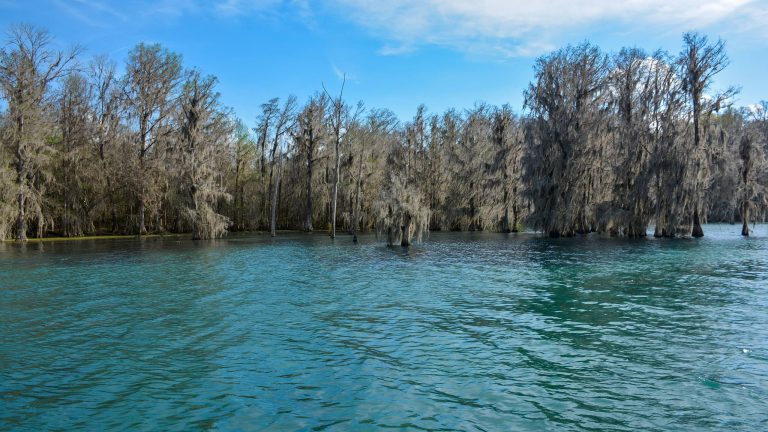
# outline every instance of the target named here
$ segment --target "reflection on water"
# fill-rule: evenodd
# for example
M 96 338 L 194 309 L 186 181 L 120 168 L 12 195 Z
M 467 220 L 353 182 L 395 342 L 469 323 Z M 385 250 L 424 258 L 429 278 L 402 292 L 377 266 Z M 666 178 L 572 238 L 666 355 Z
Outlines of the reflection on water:
M 0 244 L 0 430 L 134 430 L 138 429 L 299 430 L 379 430 L 386 427 L 422 430 L 763 430 L 768 425 L 768 237 L 741 239 L 732 226 L 710 226 L 704 240 L 621 240 L 602 238 L 550 240 L 528 235 L 433 233 L 425 244 L 408 249 L 384 247 L 369 236 L 356 246 L 343 236 L 333 243 L 323 235 L 245 236 L 210 243 L 173 239 L 92 241 L 18 245 Z

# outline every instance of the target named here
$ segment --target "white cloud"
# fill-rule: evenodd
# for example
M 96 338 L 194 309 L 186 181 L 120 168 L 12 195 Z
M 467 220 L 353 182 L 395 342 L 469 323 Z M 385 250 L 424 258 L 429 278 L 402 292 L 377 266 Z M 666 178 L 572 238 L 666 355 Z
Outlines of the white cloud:
M 425 44 L 446 46 L 468 52 L 510 56 L 532 56 L 551 49 L 555 37 L 560 34 L 600 23 L 619 23 L 638 27 L 646 30 L 650 27 L 680 31 L 705 28 L 715 24 L 727 22 L 754 23 L 760 11 L 765 16 L 766 5 L 759 6 L 760 0 L 542 0 L 351 0 L 328 0 L 353 22 L 366 28 L 386 41 L 380 53 L 390 55 L 408 51 Z
M 106 25 L 110 19 L 127 20 L 133 10 L 143 11 L 146 17 L 180 18 L 187 15 L 212 13 L 223 19 L 236 19 L 254 15 L 275 20 L 294 19 L 313 29 L 323 29 L 322 14 L 331 14 L 363 28 L 381 40 L 380 55 L 401 55 L 413 52 L 426 45 L 435 45 L 468 53 L 498 57 L 531 57 L 547 52 L 563 43 L 596 34 L 595 27 L 605 24 L 641 35 L 651 32 L 679 34 L 688 30 L 701 30 L 727 39 L 736 34 L 744 34 L 763 42 L 768 41 L 768 0 L 314 0 L 137 0 L 122 4 L 104 0 L 53 0 L 60 8 L 93 27 Z

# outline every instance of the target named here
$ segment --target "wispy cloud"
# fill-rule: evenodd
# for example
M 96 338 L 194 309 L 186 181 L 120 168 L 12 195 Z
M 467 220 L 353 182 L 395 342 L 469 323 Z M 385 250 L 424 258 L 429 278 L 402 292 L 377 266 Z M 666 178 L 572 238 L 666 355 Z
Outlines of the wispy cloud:
M 88 9 L 91 11 L 99 13 L 119 19 L 121 21 L 125 21 L 128 19 L 126 14 L 113 7 L 108 3 L 102 1 L 96 0 L 75 0 L 75 3 L 79 5 L 82 8 Z
M 98 11 L 95 14 L 90 5 L 83 5 L 71 4 L 71 2 L 60 0 L 54 0 L 54 3 L 57 7 L 77 20 L 91 27 L 104 28 L 108 26 L 107 20 L 100 19 Z
M 657 28 L 674 28 L 678 31 L 704 28 L 719 23 L 740 21 L 745 24 L 758 22 L 754 15 L 759 11 L 765 12 L 765 8 L 758 8 L 759 0 L 592 0 L 588 1 L 570 0 L 389 0 L 384 2 L 376 0 L 328 0 L 336 5 L 338 10 L 344 10 L 349 20 L 367 29 L 385 41 L 380 53 L 386 55 L 403 53 L 422 45 L 441 45 L 469 52 L 511 56 L 532 56 L 552 48 L 555 37 L 561 34 L 587 28 L 592 25 L 607 23 L 623 23 L 640 29 Z
M 126 22 L 137 19 L 176 18 L 198 12 L 199 8 L 196 2 L 191 0 L 142 0 L 131 2 L 113 2 L 105 0 L 52 0 L 59 9 L 89 26 L 99 28 L 107 28 L 115 25 L 115 21 Z
M 337 78 L 341 81 L 342 80 L 346 79 L 346 73 L 341 70 L 337 65 L 333 64 L 332 65 L 332 69 Z
M 219 2 L 215 6 L 215 11 L 221 15 L 230 16 L 247 15 L 252 13 L 265 11 L 275 7 L 281 4 L 282 0 L 224 0 Z
M 358 76 L 350 71 L 340 67 L 336 63 L 331 63 L 331 68 L 335 76 L 339 82 L 355 82 L 358 80 Z
M 410 43 L 406 43 L 390 44 L 388 43 L 378 50 L 378 54 L 385 56 L 391 56 L 404 54 L 409 53 L 415 51 L 415 47 Z
M 599 25 L 619 26 L 640 36 L 649 32 L 678 33 L 689 30 L 713 31 L 727 37 L 736 33 L 748 34 L 768 43 L 768 1 L 764 0 L 447 0 L 247 0 L 139 0 L 116 3 L 105 0 L 54 0 L 55 4 L 75 18 L 96 28 L 114 20 L 126 21 L 135 15 L 134 10 L 144 11 L 143 17 L 174 19 L 193 14 L 214 14 L 221 19 L 240 19 L 255 16 L 276 20 L 296 20 L 311 28 L 321 28 L 323 14 L 342 19 L 364 29 L 381 41 L 378 54 L 388 56 L 409 54 L 424 46 L 440 46 L 474 55 L 483 55 L 501 58 L 535 56 L 548 51 L 576 35 L 591 36 Z

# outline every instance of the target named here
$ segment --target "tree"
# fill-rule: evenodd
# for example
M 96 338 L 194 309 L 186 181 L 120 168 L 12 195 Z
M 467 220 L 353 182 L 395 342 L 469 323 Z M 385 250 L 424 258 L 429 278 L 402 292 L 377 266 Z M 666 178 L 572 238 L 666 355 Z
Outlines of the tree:
M 348 133 L 352 136 L 351 142 L 356 144 L 357 172 L 354 178 L 355 188 L 351 226 L 352 227 L 353 241 L 357 241 L 358 229 L 374 227 L 377 221 L 375 212 L 379 204 L 378 200 L 385 175 L 384 171 L 389 151 L 390 138 L 398 126 L 396 116 L 391 111 L 383 109 L 373 109 L 367 113 L 364 123 L 358 125 L 357 116 L 353 117 L 352 127 Z
M 707 168 L 709 150 L 702 139 L 702 120 L 707 120 L 713 111 L 718 111 L 723 103 L 729 99 L 736 91 L 732 88 L 707 100 L 704 93 L 711 84 L 713 77 L 724 69 L 728 65 L 729 61 L 725 51 L 725 42 L 719 39 L 715 43 L 710 43 L 707 37 L 694 33 L 686 33 L 683 37 L 684 47 L 679 59 L 683 88 L 689 99 L 692 108 L 693 138 L 693 144 L 690 155 L 691 161 L 689 169 L 693 170 L 691 206 L 692 210 L 692 237 L 700 237 L 704 235 L 701 225 L 701 210 L 703 203 L 703 195 L 709 179 Z
M 522 179 L 522 163 L 524 138 L 523 131 L 518 118 L 514 114 L 509 104 L 491 111 L 489 160 L 485 164 L 484 188 L 487 192 L 481 210 L 481 218 L 486 229 L 493 229 L 502 232 L 517 232 L 522 219 L 522 212 L 520 194 L 523 188 Z
M 657 237 L 701 236 L 704 221 L 742 222 L 742 234 L 750 235 L 750 223 L 768 217 L 768 102 L 737 110 L 729 106 L 734 90 L 712 91 L 713 78 L 728 64 L 723 41 L 712 42 L 696 33 L 685 34 L 680 55 L 626 48 L 610 56 L 588 43 L 566 47 L 536 60 L 534 81 L 526 88 L 524 112 L 518 117 L 508 105 L 497 107 L 479 103 L 467 110 L 451 109 L 436 115 L 419 105 L 413 118 L 402 123 L 389 110 L 354 108 L 343 101 L 344 82 L 336 98 L 324 88 L 299 108 L 295 97 L 268 99 L 254 125 L 247 126 L 221 105 L 214 78 L 193 71 L 182 74 L 181 57 L 157 45 L 138 44 L 128 55 L 124 75 L 103 55 L 75 69 L 77 49 L 65 54 L 54 49 L 47 33 L 25 26 L 14 27 L 0 53 L 0 238 L 54 233 L 69 236 L 105 231 L 142 234 L 151 231 L 191 232 L 194 238 L 215 238 L 232 229 L 314 229 L 318 221 L 327 222 L 332 238 L 339 229 L 349 229 L 355 241 L 359 232 L 374 229 L 391 244 L 410 245 L 429 229 L 516 231 L 524 224 L 554 237 L 600 232 L 629 237 L 643 237 L 652 223 Z
M 467 111 L 465 120 L 462 124 L 463 128 L 456 145 L 450 146 L 449 160 L 451 168 L 453 193 L 450 199 L 457 212 L 454 216 L 453 224 L 463 230 L 476 230 L 487 224 L 482 217 L 481 209 L 487 200 L 485 192 L 486 167 L 486 163 L 492 150 L 490 108 L 484 104 L 479 104 L 474 109 Z
M 751 112 L 751 122 L 745 127 L 739 143 L 739 155 L 741 162 L 740 177 L 741 183 L 740 206 L 742 225 L 742 236 L 750 236 L 749 224 L 751 219 L 751 211 L 760 207 L 764 208 L 768 202 L 766 195 L 768 191 L 768 185 L 760 182 L 760 175 L 766 173 L 766 147 L 768 143 L 768 102 L 762 100 Z
M 418 162 L 419 155 L 414 140 L 408 137 L 407 133 L 389 134 L 386 145 L 389 150 L 386 165 L 388 171 L 384 186 L 379 193 L 375 207 L 377 232 L 379 236 L 386 234 L 387 244 L 391 246 L 397 243 L 404 247 L 410 246 L 414 240 L 420 241 L 424 233 L 428 231 L 430 218 L 429 213 L 429 207 L 423 192 L 420 187 L 419 174 L 415 168 Z
M 183 86 L 180 102 L 181 107 L 180 132 L 182 179 L 182 189 L 188 197 L 185 208 L 186 214 L 192 225 L 192 239 L 208 239 L 220 237 L 225 233 L 230 223 L 229 218 L 216 212 L 215 205 L 220 200 L 230 200 L 231 196 L 224 189 L 213 161 L 215 153 L 221 152 L 227 139 L 232 135 L 232 125 L 219 105 L 219 95 L 214 89 L 217 80 L 213 76 L 202 77 L 198 71 L 190 71 Z
M 90 110 L 94 117 L 95 123 L 92 140 L 94 151 L 98 158 L 98 172 L 96 185 L 101 187 L 98 198 L 100 207 L 106 207 L 109 215 L 111 232 L 118 232 L 117 185 L 119 181 L 117 150 L 124 140 L 124 126 L 121 121 L 124 113 L 124 105 L 122 104 L 120 84 L 115 69 L 115 64 L 103 56 L 98 56 L 90 64 L 89 71 L 89 78 L 92 98 Z
M 690 235 L 690 221 L 686 196 L 690 195 L 682 189 L 685 184 L 686 166 L 688 162 L 685 144 L 688 142 L 684 95 L 679 77 L 673 62 L 666 54 L 657 53 L 651 70 L 650 85 L 651 98 L 650 119 L 653 148 L 649 164 L 653 184 L 655 229 L 653 237 L 673 237 Z
M 293 96 L 289 96 L 284 103 L 275 123 L 272 139 L 272 145 L 270 153 L 270 158 L 273 162 L 273 168 L 277 150 L 278 166 L 278 177 L 274 180 L 273 197 L 271 209 L 271 224 L 273 236 L 276 228 L 277 207 L 279 190 L 279 184 L 281 180 L 283 152 L 281 148 L 286 137 L 294 127 L 296 120 L 296 113 L 297 99 Z M 270 170 L 270 185 L 272 182 L 272 167 Z
M 324 122 L 325 113 L 328 103 L 327 97 L 322 93 L 311 98 L 297 118 L 297 130 L 295 134 L 295 140 L 298 152 L 305 160 L 306 185 L 305 192 L 305 215 L 303 229 L 309 232 L 313 231 L 313 218 L 314 214 L 313 201 L 313 185 L 315 164 L 319 157 L 318 153 L 320 145 L 326 137 L 326 130 Z
M 633 237 L 645 237 L 651 216 L 652 205 L 651 196 L 652 172 L 650 168 L 651 157 L 655 149 L 653 138 L 654 121 L 652 117 L 654 92 L 654 76 L 657 68 L 664 67 L 660 52 L 651 57 L 638 48 L 625 48 L 613 57 L 613 69 L 609 75 L 615 113 L 613 117 L 614 141 L 613 152 L 610 156 L 615 159 L 612 211 L 604 212 L 603 224 L 612 234 Z
M 51 86 L 58 80 L 68 74 L 78 51 L 77 47 L 67 53 L 51 50 L 52 39 L 47 32 L 25 25 L 11 28 L 7 48 L 0 50 L 0 90 L 8 105 L 4 141 L 13 154 L 15 201 L 16 205 L 13 237 L 18 241 L 27 241 L 28 221 L 35 220 L 37 224 L 37 236 L 42 237 L 47 221 L 43 211 L 46 180 L 49 174 L 45 168 L 53 151 L 48 140 L 53 128 L 53 117 L 51 113 Z
M 330 235 L 333 240 L 336 236 L 336 221 L 338 190 L 338 186 L 340 178 L 340 172 L 341 154 L 340 150 L 342 135 L 348 127 L 347 123 L 348 109 L 343 100 L 343 93 L 346 80 L 344 78 L 338 98 L 332 98 L 324 87 L 324 92 L 328 99 L 331 107 L 328 118 L 327 124 L 334 150 L 334 173 L 332 191 L 331 231 Z
M 232 195 L 234 200 L 233 217 L 233 229 L 238 230 L 244 230 L 248 226 L 244 212 L 246 208 L 245 199 L 246 199 L 245 188 L 246 184 L 253 175 L 253 166 L 258 156 L 256 144 L 250 135 L 248 129 L 243 121 L 238 119 L 235 123 L 234 128 L 234 136 L 232 152 L 234 165 L 234 174 Z M 261 178 L 263 182 L 264 177 L 262 174 Z
M 525 104 L 532 118 L 527 130 L 528 138 L 527 170 L 530 198 L 533 204 L 532 223 L 552 237 L 573 236 L 578 233 L 586 233 L 596 229 L 596 212 L 600 203 L 610 201 L 610 196 L 603 195 L 610 190 L 610 171 L 604 159 L 608 133 L 606 106 L 609 94 L 607 82 L 608 59 L 596 46 L 586 43 L 576 46 L 570 46 L 538 59 L 534 68 L 536 82 L 531 84 L 525 94 Z
M 58 104 L 58 126 L 59 132 L 58 143 L 56 147 L 58 163 L 55 164 L 54 175 L 59 180 L 53 184 L 53 191 L 59 195 L 60 202 L 59 217 L 62 236 L 79 236 L 95 230 L 93 220 L 98 201 L 96 188 L 98 184 L 97 171 L 88 168 L 97 161 L 90 147 L 94 135 L 91 108 L 90 86 L 83 75 L 71 74 L 64 79 L 64 84 Z
M 141 43 L 130 52 L 126 68 L 124 95 L 136 138 L 136 154 L 138 161 L 136 169 L 134 191 L 138 204 L 136 230 L 141 235 L 147 232 L 145 218 L 147 200 L 157 201 L 158 185 L 153 177 L 159 176 L 160 172 L 150 159 L 151 153 L 162 139 L 167 138 L 171 131 L 167 126 L 173 111 L 177 92 L 181 78 L 181 57 L 163 48 L 158 44 L 148 45 Z

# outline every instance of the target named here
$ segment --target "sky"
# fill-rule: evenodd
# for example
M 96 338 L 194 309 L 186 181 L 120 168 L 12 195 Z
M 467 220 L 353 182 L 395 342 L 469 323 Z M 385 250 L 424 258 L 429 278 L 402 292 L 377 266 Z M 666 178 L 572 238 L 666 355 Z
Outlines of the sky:
M 157 43 L 183 56 L 184 65 L 218 77 L 221 100 L 248 124 L 253 125 L 262 103 L 271 98 L 295 95 L 303 101 L 325 86 L 334 95 L 346 76 L 345 99 L 351 102 L 362 100 L 368 108 L 389 108 L 404 121 L 413 116 L 419 104 L 425 104 L 429 112 L 438 113 L 450 108 L 467 109 L 482 101 L 497 105 L 508 103 L 519 113 L 522 109 L 524 91 L 532 79 L 535 59 L 565 45 L 589 41 L 612 53 L 626 46 L 679 53 L 683 32 L 694 31 L 725 40 L 731 65 L 715 79 L 714 90 L 732 85 L 742 88 L 734 103 L 745 106 L 768 98 L 768 0 L 404 0 L 121 0 L 0 0 L 0 25 L 6 33 L 13 24 L 26 23 L 48 30 L 61 50 L 79 43 L 83 48 L 83 62 L 96 55 L 106 55 L 122 66 L 130 50 L 140 42 Z

